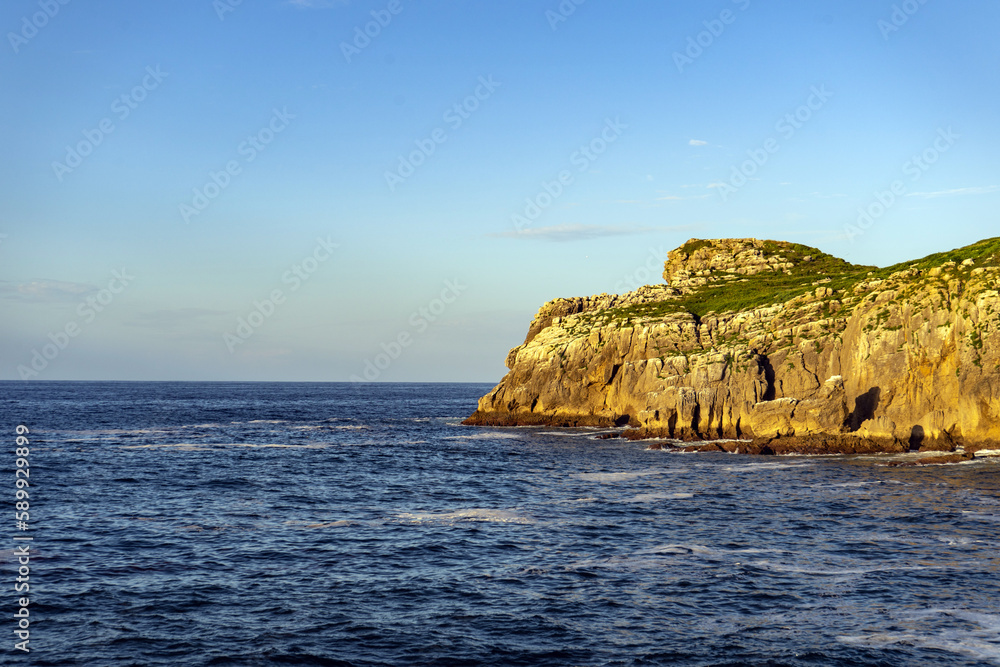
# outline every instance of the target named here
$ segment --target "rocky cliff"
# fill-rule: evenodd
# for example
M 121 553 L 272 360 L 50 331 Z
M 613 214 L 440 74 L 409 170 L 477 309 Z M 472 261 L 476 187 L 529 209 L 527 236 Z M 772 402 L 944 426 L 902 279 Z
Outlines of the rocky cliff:
M 510 372 L 480 403 L 467 425 L 567 425 L 628 426 L 625 436 L 661 436 L 688 440 L 733 439 L 754 441 L 728 445 L 752 452 L 853 452 L 1000 448 L 1000 238 L 887 268 L 856 266 L 801 244 L 751 239 L 692 240 L 669 254 L 664 271 L 665 284 L 644 287 L 631 293 L 555 300 L 544 305 L 533 320 L 523 344 L 511 350 L 506 360 Z

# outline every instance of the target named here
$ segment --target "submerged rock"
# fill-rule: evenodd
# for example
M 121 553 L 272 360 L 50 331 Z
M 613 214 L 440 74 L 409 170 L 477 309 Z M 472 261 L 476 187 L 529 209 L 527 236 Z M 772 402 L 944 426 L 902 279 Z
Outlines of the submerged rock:
M 508 375 L 484 398 L 466 424 L 496 426 L 519 425 L 630 427 L 620 434 L 626 438 L 663 437 L 685 440 L 755 439 L 739 448 L 742 453 L 857 453 L 997 448 L 1000 428 L 1000 239 L 990 239 L 961 249 L 886 268 L 856 266 L 804 245 L 753 239 L 693 240 L 668 254 L 664 274 L 667 284 L 647 286 L 626 294 L 557 299 L 544 305 L 531 323 L 525 342 L 508 353 Z

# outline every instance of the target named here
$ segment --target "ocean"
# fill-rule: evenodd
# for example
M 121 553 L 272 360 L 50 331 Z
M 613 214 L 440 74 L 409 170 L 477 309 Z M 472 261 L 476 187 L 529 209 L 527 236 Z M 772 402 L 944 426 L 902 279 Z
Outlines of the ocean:
M 649 451 L 648 443 L 596 439 L 599 429 L 473 428 L 460 425 L 490 384 L 0 383 L 6 442 L 2 457 L 9 518 L 0 533 L 3 663 L 41 665 L 1000 665 L 1000 459 L 938 467 L 891 468 L 884 457 L 765 457 Z M 16 469 L 30 466 L 30 518 L 23 531 L 15 524 Z M 28 609 L 29 654 L 17 649 L 20 609 Z M 28 428 L 28 456 L 17 457 L 16 426 Z M 20 566 L 30 568 L 29 593 L 14 592 Z M 29 566 L 17 564 L 26 544 Z

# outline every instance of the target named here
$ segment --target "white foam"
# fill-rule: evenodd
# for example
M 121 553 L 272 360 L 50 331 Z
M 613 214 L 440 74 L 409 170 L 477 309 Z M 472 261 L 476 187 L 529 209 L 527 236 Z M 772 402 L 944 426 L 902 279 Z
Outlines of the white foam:
M 643 477 L 677 472 L 679 471 L 660 469 L 651 469 L 642 471 L 607 473 L 577 473 L 572 475 L 572 477 L 585 481 L 604 483 L 615 482 L 629 481 Z
M 636 570 L 653 568 L 660 569 L 669 566 L 676 556 L 686 556 L 698 558 L 710 557 L 716 555 L 716 551 L 701 545 L 669 544 L 628 554 L 617 555 L 596 559 L 589 559 L 578 561 L 569 564 L 565 567 L 570 570 L 601 568 L 621 570 Z
M 922 632 L 895 632 L 836 637 L 840 641 L 849 645 L 879 648 L 900 644 L 921 648 L 942 650 L 951 653 L 968 655 L 977 659 L 1000 663 L 1000 615 L 964 610 L 935 609 L 910 615 L 919 622 Z M 976 628 L 964 628 L 934 627 L 950 618 L 979 626 Z
M 937 536 L 936 540 L 952 547 L 965 547 L 977 544 L 985 544 L 985 542 L 966 537 L 950 536 Z
M 952 569 L 943 566 L 939 567 L 923 566 L 901 566 L 893 564 L 869 567 L 859 566 L 848 566 L 837 568 L 802 567 L 785 563 L 765 560 L 758 560 L 748 563 L 752 566 L 774 572 L 823 576 L 853 576 L 886 571 L 892 572 L 937 569 Z
M 324 522 L 318 523 L 306 524 L 304 527 L 308 529 L 313 529 L 335 527 L 344 527 L 356 525 L 358 524 L 356 522 L 347 520 L 337 520 L 339 521 Z
M 158 444 L 136 445 L 122 445 L 118 447 L 121 449 L 132 449 L 137 450 L 141 449 L 156 450 L 191 451 L 210 451 L 214 446 L 203 443 L 199 444 L 189 443 L 177 443 L 173 444 Z
M 726 466 L 721 469 L 726 472 L 764 472 L 773 470 L 807 468 L 815 465 L 811 463 L 748 463 L 741 465 Z
M 669 544 L 655 547 L 645 552 L 640 553 L 666 554 L 687 555 L 716 555 L 718 551 L 707 546 L 695 544 Z
M 485 433 L 478 433 L 469 435 L 453 436 L 449 436 L 442 439 L 446 440 L 478 440 L 501 439 L 519 439 L 523 436 L 519 434 L 503 432 L 487 432 Z
M 465 522 L 480 522 L 526 524 L 536 523 L 533 518 L 507 510 L 485 509 L 474 508 L 458 510 L 450 512 L 404 513 L 399 514 L 395 517 L 404 521 L 417 523 L 430 522 L 438 523 Z
M 323 443 L 303 444 L 284 444 L 230 443 L 157 443 L 142 445 L 120 445 L 120 449 L 174 450 L 187 451 L 207 451 L 224 448 L 259 448 L 263 449 L 270 448 L 293 449 L 323 449 L 333 445 Z
M 635 502 L 639 503 L 650 502 L 660 500 L 687 499 L 695 497 L 693 493 L 685 493 L 681 492 L 677 493 L 651 493 L 639 494 L 626 500 L 625 502 Z

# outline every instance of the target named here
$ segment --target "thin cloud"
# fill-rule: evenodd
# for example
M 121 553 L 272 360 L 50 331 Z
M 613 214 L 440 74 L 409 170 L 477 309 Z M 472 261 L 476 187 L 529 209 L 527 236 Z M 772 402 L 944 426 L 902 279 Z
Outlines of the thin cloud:
M 703 146 L 708 145 L 708 142 L 702 140 L 692 139 L 688 142 L 690 146 Z
M 510 238 L 526 240 L 537 240 L 563 242 L 619 236 L 625 236 L 649 233 L 667 233 L 691 230 L 695 226 L 663 227 L 614 226 L 569 224 L 527 229 L 519 231 L 511 231 L 488 235 L 497 238 Z
M 951 196 L 958 196 L 988 194 L 1000 190 L 1000 186 L 992 185 L 991 186 L 958 188 L 947 190 L 931 192 L 915 192 L 905 195 L 911 197 L 933 198 Z
M 79 301 L 88 295 L 97 292 L 99 288 L 88 284 L 49 280 L 39 280 L 28 282 L 0 282 L 0 298 L 31 303 L 71 303 Z
M 697 195 L 684 197 L 684 196 L 667 195 L 667 196 L 660 197 L 656 198 L 656 201 L 678 201 L 696 199 L 704 199 L 709 197 L 709 195 Z

